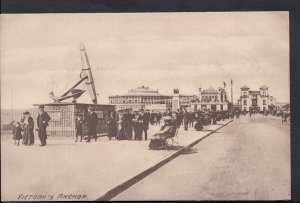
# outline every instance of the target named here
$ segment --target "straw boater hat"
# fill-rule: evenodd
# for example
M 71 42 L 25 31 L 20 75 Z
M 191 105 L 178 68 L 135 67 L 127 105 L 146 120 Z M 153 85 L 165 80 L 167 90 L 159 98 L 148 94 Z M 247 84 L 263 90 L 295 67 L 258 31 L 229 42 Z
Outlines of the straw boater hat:
M 22 114 L 24 115 L 29 115 L 29 112 L 27 111 Z
M 90 106 L 89 105 L 88 110 L 94 110 L 92 106 Z

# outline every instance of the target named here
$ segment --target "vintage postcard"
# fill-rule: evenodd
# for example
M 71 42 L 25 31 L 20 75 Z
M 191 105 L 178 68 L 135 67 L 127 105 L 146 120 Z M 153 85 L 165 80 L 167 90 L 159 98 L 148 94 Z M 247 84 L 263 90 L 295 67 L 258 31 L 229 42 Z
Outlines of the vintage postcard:
M 148 13 L 5 14 L 1 16 L 1 201 L 73 201 L 116 200 L 291 200 L 290 116 L 289 39 L 289 12 L 184 12 Z

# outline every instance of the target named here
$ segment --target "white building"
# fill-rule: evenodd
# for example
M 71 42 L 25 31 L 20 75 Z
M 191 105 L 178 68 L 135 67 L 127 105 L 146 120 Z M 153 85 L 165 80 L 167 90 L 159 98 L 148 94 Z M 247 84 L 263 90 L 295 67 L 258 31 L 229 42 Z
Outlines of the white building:
M 239 100 L 239 104 L 242 106 L 242 110 L 250 111 L 251 110 L 255 110 L 260 111 L 269 110 L 269 106 L 275 101 L 275 98 L 270 96 L 268 90 L 270 89 L 266 86 L 264 85 L 260 87 L 259 90 L 250 90 L 250 88 L 246 86 L 241 87 L 241 95 Z
M 194 110 L 202 110 L 206 109 L 215 110 L 228 110 L 228 103 L 227 94 L 225 90 L 225 89 L 219 87 L 218 90 L 215 89 L 211 87 L 208 89 L 204 89 L 203 92 L 201 88 L 199 88 L 199 94 L 198 98 L 193 101 L 191 101 L 191 105 Z
M 175 110 L 184 108 L 189 107 L 190 101 L 194 99 L 196 95 L 184 95 L 180 94 L 178 89 L 173 90 L 175 91 L 173 95 L 164 95 L 160 94 L 158 90 L 154 90 L 150 88 L 145 86 L 141 86 L 134 89 L 129 90 L 126 94 L 109 96 L 109 100 L 110 104 L 116 105 L 116 110 L 125 109 L 131 109 L 135 110 L 146 109 L 158 111 L 166 111 L 167 109 L 171 109 Z

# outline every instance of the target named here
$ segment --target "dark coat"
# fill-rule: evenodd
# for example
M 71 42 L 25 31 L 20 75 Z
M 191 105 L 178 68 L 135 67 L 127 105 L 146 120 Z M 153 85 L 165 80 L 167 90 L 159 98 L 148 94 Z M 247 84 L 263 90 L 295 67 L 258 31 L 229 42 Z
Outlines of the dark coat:
M 32 145 L 34 142 L 34 121 L 32 117 L 28 117 L 28 124 L 25 125 L 24 130 L 23 140 L 23 144 L 28 145 Z
M 149 126 L 150 117 L 150 113 L 147 113 L 147 112 L 143 114 L 142 117 L 143 122 L 143 126 L 148 128 Z
M 14 127 L 13 132 L 13 140 L 18 140 L 22 139 L 22 132 L 21 134 L 22 129 L 19 125 L 18 127 Z
M 108 136 L 109 138 L 117 136 L 117 124 L 116 120 L 113 116 L 109 116 L 108 121 L 107 119 L 108 129 Z
M 89 129 L 94 129 L 94 131 L 97 127 L 98 123 L 98 117 L 96 113 L 94 112 L 90 113 L 89 113 L 87 117 L 87 125 Z
M 47 127 L 49 122 L 51 119 L 51 118 L 48 114 L 48 113 L 43 111 L 42 113 L 38 115 L 37 120 L 37 124 L 38 128 L 45 128 Z
M 84 122 L 85 121 L 76 119 L 75 124 L 76 130 L 76 134 L 81 134 L 79 135 L 83 134 Z
M 190 118 L 189 112 L 184 112 L 183 115 L 183 119 L 185 123 L 189 123 L 188 122 Z

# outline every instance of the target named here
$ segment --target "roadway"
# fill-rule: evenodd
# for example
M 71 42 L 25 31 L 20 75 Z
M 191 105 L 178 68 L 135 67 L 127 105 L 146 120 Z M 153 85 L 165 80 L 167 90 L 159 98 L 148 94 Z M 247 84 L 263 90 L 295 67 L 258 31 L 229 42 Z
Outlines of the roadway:
M 123 192 L 117 196 L 112 200 L 288 200 L 291 196 L 290 159 L 290 127 L 287 125 L 282 125 L 280 119 L 258 115 L 250 116 L 241 116 L 239 120 L 234 120 L 231 124 L 206 138 L 189 150 Z

